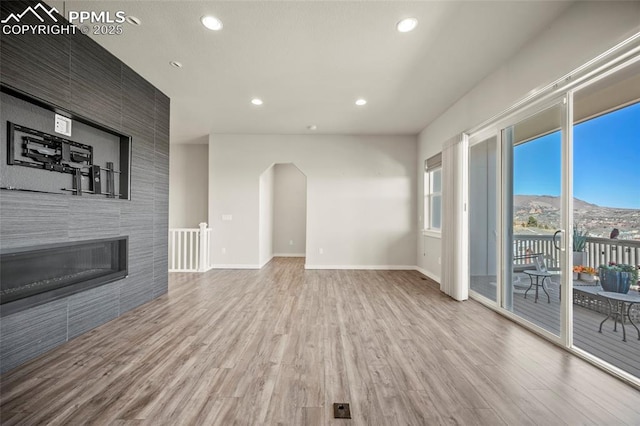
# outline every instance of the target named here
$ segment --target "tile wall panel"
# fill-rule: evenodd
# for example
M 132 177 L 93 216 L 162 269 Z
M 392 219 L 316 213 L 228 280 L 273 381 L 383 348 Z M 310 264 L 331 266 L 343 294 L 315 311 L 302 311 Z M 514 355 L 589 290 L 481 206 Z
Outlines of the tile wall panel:
M 161 93 L 156 91 L 155 104 L 156 121 L 155 126 L 154 153 L 154 247 L 153 259 L 154 263 L 153 297 L 156 297 L 168 291 L 168 230 L 169 172 L 169 99 Z
M 4 372 L 21 364 L 26 360 L 34 358 L 63 343 L 67 340 L 67 300 L 58 300 L 4 317 L 0 322 L 0 370 Z
M 71 89 L 70 108 L 81 113 L 85 117 L 117 130 L 121 130 L 122 112 L 122 64 L 111 54 L 88 37 L 80 35 L 71 37 L 70 48 L 70 72 L 69 76 Z
M 70 93 L 69 71 L 70 63 L 70 38 L 66 35 L 30 35 L 26 34 L 14 35 L 7 35 L 3 34 L 0 38 L 0 45 L 2 53 L 2 59 L 0 65 L 0 77 L 3 83 L 24 91 L 44 100 L 54 103 L 61 107 L 65 108 L 69 107 Z M 0 4 L 1 16 L 5 17 L 12 13 L 22 13 L 27 6 L 24 2 L 8 1 L 2 1 Z M 23 17 L 23 21 L 28 24 L 40 24 L 33 15 L 28 14 Z M 37 49 L 33 48 L 34 44 L 38 45 Z
M 1 50 L 0 79 L 3 85 L 9 85 L 132 137 L 131 182 L 131 200 L 120 200 L 9 191 L 0 191 L 0 249 L 125 235 L 129 236 L 129 277 L 44 305 L 3 317 L 0 339 L 0 372 L 5 372 L 56 346 L 167 292 L 168 282 L 167 242 L 168 216 L 169 98 L 86 36 L 76 36 L 43 38 L 7 37 L 0 37 Z M 7 7 L 20 10 L 38 3 L 33 1 L 2 2 L 3 15 Z M 9 167 L 1 162 L 0 167 Z
M 153 274 L 153 266 L 152 266 L 146 270 L 142 270 L 138 272 L 131 273 L 126 279 L 120 282 L 120 305 L 121 313 L 129 311 L 153 299 L 152 281 L 148 279 L 148 274 Z
M 68 338 L 71 339 L 80 335 L 113 319 L 118 317 L 119 307 L 119 283 L 110 283 L 103 286 L 70 296 L 67 301 L 68 303 L 68 319 L 69 323 Z
M 156 89 L 149 83 L 127 66 L 123 64 L 122 73 L 123 95 L 123 126 L 131 128 L 139 127 L 150 130 L 152 137 L 155 126 L 155 93 Z
M 122 206 L 128 202 L 123 200 L 89 198 L 85 197 L 69 196 L 68 230 L 70 240 L 84 240 L 120 236 L 120 214 Z
M 3 249 L 19 247 L 25 247 L 50 243 L 54 243 L 67 240 L 68 234 L 69 197 L 64 195 L 35 193 L 3 190 L 0 196 L 0 245 Z

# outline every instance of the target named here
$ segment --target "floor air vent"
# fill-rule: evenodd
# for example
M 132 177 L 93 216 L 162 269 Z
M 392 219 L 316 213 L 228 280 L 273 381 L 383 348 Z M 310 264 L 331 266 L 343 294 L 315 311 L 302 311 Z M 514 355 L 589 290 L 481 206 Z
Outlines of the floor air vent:
M 351 417 L 350 408 L 348 403 L 335 403 L 334 402 L 333 407 L 334 418 L 350 419 Z

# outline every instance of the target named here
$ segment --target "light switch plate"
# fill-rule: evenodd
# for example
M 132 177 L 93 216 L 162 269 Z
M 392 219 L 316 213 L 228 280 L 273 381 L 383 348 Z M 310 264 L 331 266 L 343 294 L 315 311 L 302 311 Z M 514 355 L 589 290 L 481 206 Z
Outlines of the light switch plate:
M 55 113 L 55 129 L 54 127 L 55 132 L 67 136 L 71 136 L 72 123 L 71 119 L 61 115 Z
M 232 221 L 232 215 L 230 214 L 225 214 L 223 215 L 222 216 L 222 220 L 225 221 Z

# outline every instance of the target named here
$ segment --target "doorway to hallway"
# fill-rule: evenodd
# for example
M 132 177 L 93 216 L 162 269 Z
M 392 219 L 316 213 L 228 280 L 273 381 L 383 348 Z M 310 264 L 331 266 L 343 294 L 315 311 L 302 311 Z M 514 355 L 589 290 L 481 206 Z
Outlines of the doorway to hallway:
M 273 257 L 305 257 L 306 253 L 307 183 L 306 176 L 292 163 L 275 163 L 260 175 L 259 230 L 259 258 L 261 267 L 268 263 Z

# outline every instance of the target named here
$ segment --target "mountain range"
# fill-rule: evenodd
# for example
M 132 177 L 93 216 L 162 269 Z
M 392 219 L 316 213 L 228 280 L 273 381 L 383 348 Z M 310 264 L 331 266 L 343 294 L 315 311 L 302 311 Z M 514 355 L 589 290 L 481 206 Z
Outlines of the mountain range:
M 640 210 L 598 206 L 579 199 L 574 198 L 574 222 L 579 229 L 587 231 L 588 235 L 592 237 L 609 238 L 612 228 L 618 228 L 620 233 L 619 239 L 640 239 Z M 526 228 L 532 233 L 548 233 L 560 228 L 560 197 L 545 195 L 514 195 L 514 225 L 520 230 Z M 530 216 L 537 220 L 537 227 L 527 226 Z

